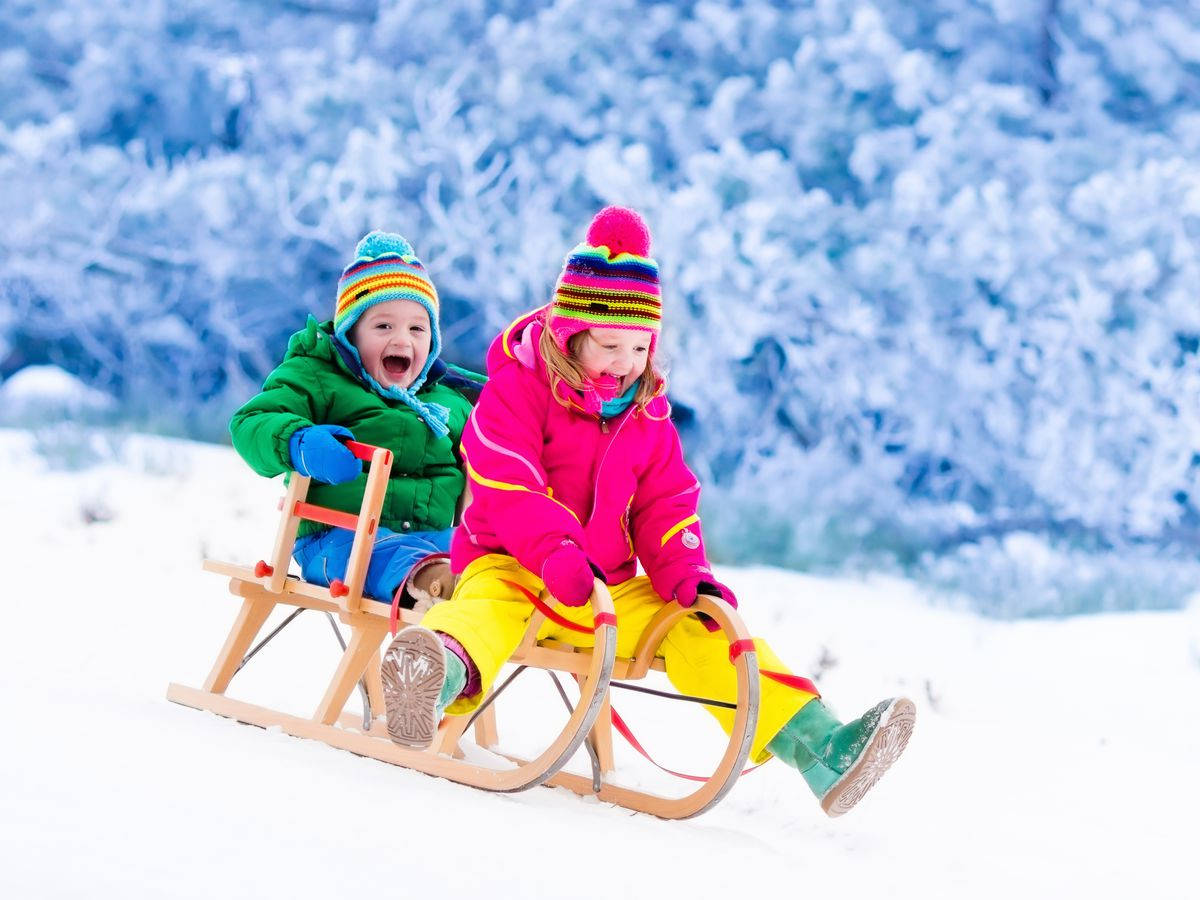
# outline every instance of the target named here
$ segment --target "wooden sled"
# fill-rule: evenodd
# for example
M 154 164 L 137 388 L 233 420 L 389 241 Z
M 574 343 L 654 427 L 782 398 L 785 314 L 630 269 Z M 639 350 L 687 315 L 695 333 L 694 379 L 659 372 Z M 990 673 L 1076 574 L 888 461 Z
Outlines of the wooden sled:
M 271 559 L 251 567 L 206 559 L 204 569 L 230 577 L 229 592 L 242 598 L 241 607 L 202 689 L 171 683 L 166 691 L 168 700 L 265 728 L 276 727 L 293 736 L 314 739 L 354 753 L 487 790 L 514 793 L 544 783 L 666 818 L 687 818 L 707 810 L 728 792 L 745 766 L 757 719 L 759 685 L 756 658 L 747 631 L 734 609 L 718 598 L 702 596 L 690 610 L 670 603 L 650 622 L 631 659 L 615 659 L 616 623 L 610 594 L 598 579 L 591 598 L 595 645 L 587 650 L 535 637 L 546 616 L 535 610 L 522 643 L 510 661 L 519 666 L 569 674 L 580 694 L 573 706 L 559 686 L 571 712 L 558 736 L 534 758 L 520 758 L 499 746 L 495 699 L 505 685 L 494 688 L 473 716 L 446 716 L 431 747 L 418 752 L 395 744 L 387 737 L 380 675 L 381 647 L 390 634 L 390 606 L 363 597 L 362 590 L 392 462 L 390 450 L 348 441 L 354 455 L 371 464 L 358 516 L 307 503 L 308 478 L 292 472 Z M 684 796 L 669 798 L 612 783 L 608 778 L 614 770 L 609 695 L 610 680 L 634 681 L 663 666 L 655 651 L 678 619 L 701 611 L 718 623 L 732 646 L 743 650 L 734 659 L 738 685 L 734 724 L 724 752 L 712 776 Z M 230 697 L 226 693 L 235 674 L 275 632 L 253 649 L 251 645 L 277 606 L 323 611 L 349 628 L 350 637 L 312 717 L 305 718 Z M 323 588 L 287 573 L 301 518 L 355 531 L 345 579 Z M 473 723 L 476 744 L 498 761 L 495 767 L 466 760 L 459 742 Z M 585 744 L 592 764 L 592 778 L 561 770 Z M 362 716 L 344 710 L 357 685 L 365 696 Z M 400 624 L 419 624 L 420 614 L 400 609 Z

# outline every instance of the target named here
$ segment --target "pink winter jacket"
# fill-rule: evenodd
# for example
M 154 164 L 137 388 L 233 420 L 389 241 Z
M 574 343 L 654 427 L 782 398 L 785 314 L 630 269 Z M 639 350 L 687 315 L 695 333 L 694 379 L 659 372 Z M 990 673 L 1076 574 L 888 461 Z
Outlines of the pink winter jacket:
M 579 545 L 612 585 L 634 577 L 639 560 L 658 595 L 670 600 L 681 581 L 694 574 L 712 577 L 699 531 L 697 479 L 684 462 L 677 430 L 668 418 L 670 404 L 660 393 L 643 412 L 635 406 L 608 420 L 584 411 L 579 394 L 563 384 L 559 387 L 574 400 L 568 409 L 552 396 L 546 366 L 537 350 L 546 308 L 516 319 L 490 346 L 487 362 L 489 380 L 463 432 L 461 445 L 472 498 L 452 539 L 452 568 L 458 573 L 482 554 L 501 553 L 515 557 L 523 566 L 539 576 L 546 557 L 568 539 Z

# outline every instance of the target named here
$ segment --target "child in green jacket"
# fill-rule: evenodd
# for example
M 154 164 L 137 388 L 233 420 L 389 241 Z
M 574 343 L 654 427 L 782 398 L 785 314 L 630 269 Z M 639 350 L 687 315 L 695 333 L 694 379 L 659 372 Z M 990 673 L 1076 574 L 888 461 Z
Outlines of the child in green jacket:
M 308 500 L 319 505 L 357 514 L 366 484 L 363 467 L 341 441 L 351 439 L 393 450 L 394 461 L 364 588 L 365 595 L 386 602 L 406 588 L 405 606 L 449 595 L 452 582 L 446 557 L 454 516 L 465 482 L 456 448 L 472 404 L 462 391 L 478 389 L 481 377 L 440 362 L 439 300 L 433 283 L 411 246 L 402 236 L 373 230 L 358 243 L 355 260 L 341 273 L 334 319 L 320 325 L 313 317 L 291 338 L 283 362 L 267 377 L 262 390 L 235 413 L 230 425 L 233 446 L 258 474 L 270 477 L 292 470 L 313 478 Z M 305 580 L 326 585 L 345 576 L 353 533 L 304 521 L 293 552 Z

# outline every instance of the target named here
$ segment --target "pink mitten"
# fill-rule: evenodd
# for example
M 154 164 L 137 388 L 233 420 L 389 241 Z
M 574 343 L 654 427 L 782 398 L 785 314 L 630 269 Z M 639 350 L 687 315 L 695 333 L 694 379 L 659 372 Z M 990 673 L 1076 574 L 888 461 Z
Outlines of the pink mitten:
M 564 541 L 561 546 L 548 555 L 542 566 L 541 577 L 547 589 L 557 601 L 567 606 L 576 607 L 584 605 L 590 598 L 595 577 L 585 553 L 572 541 Z

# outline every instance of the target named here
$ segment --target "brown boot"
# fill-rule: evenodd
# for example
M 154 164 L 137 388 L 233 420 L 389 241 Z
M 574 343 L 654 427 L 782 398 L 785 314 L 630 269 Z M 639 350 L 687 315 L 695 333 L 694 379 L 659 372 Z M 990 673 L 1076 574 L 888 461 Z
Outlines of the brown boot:
M 458 579 L 450 570 L 448 554 L 431 554 L 414 564 L 401 588 L 402 594 L 401 605 L 419 613 L 425 612 L 435 604 L 450 598 Z

